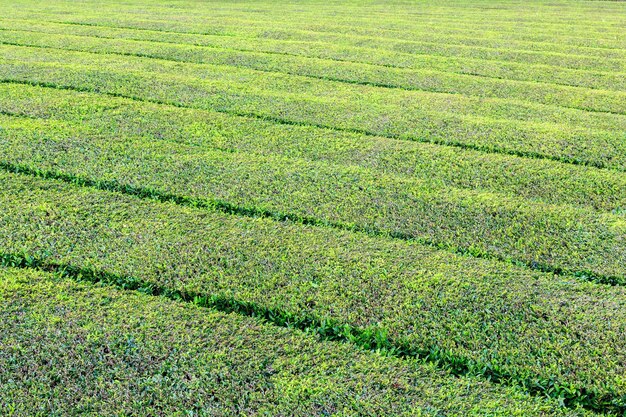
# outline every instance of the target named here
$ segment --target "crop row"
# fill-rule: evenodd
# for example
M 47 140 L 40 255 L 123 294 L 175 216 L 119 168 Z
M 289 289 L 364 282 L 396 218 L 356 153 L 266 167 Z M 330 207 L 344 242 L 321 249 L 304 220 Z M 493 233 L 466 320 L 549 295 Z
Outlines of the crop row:
M 3 81 L 17 81 L 90 91 L 176 105 L 258 117 L 286 123 L 305 124 L 386 137 L 444 144 L 485 151 L 561 160 L 572 163 L 614 168 L 620 170 L 626 169 L 625 116 L 593 113 L 574 110 L 542 106 L 507 103 L 499 99 L 481 99 L 456 95 L 397 90 L 333 82 L 280 74 L 272 74 L 236 68 L 195 64 L 184 64 L 162 60 L 124 56 L 116 57 L 77 52 L 41 50 L 36 55 L 28 48 L 4 46 L 0 50 L 5 59 L 0 65 Z
M 297 331 L 265 325 L 254 319 L 209 311 L 161 298 L 71 281 L 50 273 L 0 267 L 0 343 L 4 352 L 0 357 L 0 411 L 5 415 L 71 415 L 88 412 L 100 415 L 191 415 L 203 416 L 258 415 L 321 416 L 327 415 L 362 416 L 388 415 L 405 416 L 480 416 L 488 415 L 582 416 L 588 413 L 562 410 L 552 402 L 524 395 L 514 388 L 500 387 L 471 378 L 455 378 L 428 365 L 361 352 L 351 346 L 322 341 Z
M 0 201 L 0 254 L 26 253 L 45 262 L 103 271 L 122 277 L 136 277 L 156 287 L 235 300 L 287 312 L 297 321 L 304 317 L 341 323 L 374 332 L 382 345 L 411 356 L 425 357 L 450 369 L 524 386 L 527 390 L 558 398 L 570 405 L 583 405 L 597 409 L 623 411 L 626 390 L 624 374 L 626 317 L 626 289 L 581 282 L 525 269 L 510 264 L 461 256 L 407 242 L 260 218 L 236 216 L 213 211 L 145 200 L 138 205 L 137 197 L 85 188 L 29 176 L 0 174 L 3 185 Z
M 216 42 L 218 37 L 229 37 L 239 41 L 246 39 L 258 41 L 261 46 L 263 41 L 278 40 L 294 42 L 318 42 L 328 44 L 400 51 L 406 51 L 420 43 L 413 40 L 404 40 L 391 37 L 328 33 L 302 30 L 297 28 L 273 27 L 270 32 L 263 26 L 253 31 L 251 26 L 234 26 L 225 28 L 229 34 L 202 35 L 190 33 L 153 30 L 149 29 L 140 30 L 117 27 L 110 25 L 84 25 L 42 20 L 4 19 L 0 21 L 2 28 L 16 30 L 34 30 L 44 32 L 98 36 L 104 34 L 110 34 L 124 38 L 143 40 L 156 40 L 199 45 L 211 41 Z M 504 48 L 510 51 L 548 52 L 589 58 L 626 59 L 626 52 L 618 49 L 594 48 L 543 42 L 509 39 L 505 41 L 488 35 L 477 36 L 441 33 L 429 27 L 418 34 L 420 42 L 439 43 L 450 45 L 461 45 L 492 49 Z M 226 23 L 220 19 L 221 24 Z
M 371 43 L 379 47 L 371 50 L 381 53 L 389 49 L 410 54 L 425 55 L 432 55 L 447 58 L 452 56 L 472 59 L 504 61 L 522 63 L 526 65 L 536 64 L 574 69 L 613 72 L 626 72 L 626 64 L 624 59 L 602 58 L 560 53 L 518 50 L 503 48 L 491 48 L 463 45 L 454 45 L 437 42 L 427 42 L 421 41 L 403 42 L 399 48 L 396 41 L 386 42 L 378 40 L 374 42 L 357 42 L 358 48 L 368 47 Z M 336 44 L 346 47 L 355 47 L 344 40 Z M 328 47 L 329 43 L 319 43 L 318 48 Z M 230 36 L 231 42 L 239 38 Z M 308 42 L 306 46 L 312 46 Z M 252 43 L 250 38 L 247 42 Z
M 35 20 L 44 22 L 83 26 L 99 26 L 123 28 L 138 30 L 152 30 L 164 33 L 230 36 L 293 40 L 318 40 L 341 36 L 341 44 L 351 39 L 355 45 L 360 39 L 372 47 L 372 39 L 391 40 L 402 42 L 412 42 L 415 38 L 423 35 L 435 42 L 438 36 L 457 40 L 464 39 L 464 44 L 473 45 L 479 42 L 492 41 L 491 45 L 516 45 L 515 42 L 524 42 L 527 51 L 553 51 L 557 52 L 576 51 L 579 56 L 588 53 L 617 58 L 625 44 L 615 37 L 585 36 L 571 32 L 554 35 L 531 32 L 512 32 L 502 29 L 452 26 L 443 26 L 431 23 L 421 25 L 417 30 L 403 31 L 372 29 L 365 27 L 353 27 L 347 32 L 344 28 L 307 22 L 286 26 L 259 24 L 258 20 L 248 21 L 246 26 L 226 22 L 224 17 L 215 21 L 209 26 L 196 22 L 182 21 L 169 16 L 161 20 L 129 18 L 125 16 L 103 18 L 102 13 L 89 15 L 72 16 L 71 13 L 64 12 L 58 16 L 52 15 L 28 14 L 20 16 L 16 13 L 10 17 L 20 20 Z
M 45 13 L 24 9 L 15 10 L 10 16 L 32 18 L 44 20 L 56 19 L 83 24 L 109 24 L 116 23 L 134 26 L 139 28 L 146 27 L 168 30 L 234 34 L 241 35 L 268 32 L 275 30 L 299 31 L 303 30 L 344 35 L 349 38 L 354 36 L 387 37 L 404 40 L 412 40 L 420 37 L 422 33 L 429 31 L 435 34 L 457 34 L 467 37 L 483 38 L 492 36 L 566 44 L 608 48 L 620 48 L 625 44 L 619 37 L 621 26 L 618 18 L 613 23 L 609 22 L 612 15 L 620 16 L 621 12 L 599 11 L 597 19 L 592 17 L 585 21 L 578 20 L 572 24 L 560 22 L 549 22 L 556 27 L 543 28 L 517 20 L 514 27 L 510 21 L 498 23 L 494 17 L 485 20 L 484 25 L 476 18 L 460 16 L 458 21 L 443 21 L 427 16 L 423 18 L 414 18 L 407 24 L 398 20 L 401 13 L 394 13 L 391 20 L 379 15 L 365 18 L 350 19 L 345 8 L 341 10 L 345 15 L 341 22 L 337 21 L 336 16 L 323 17 L 316 8 L 313 14 L 288 14 L 284 11 L 277 14 L 264 16 L 260 14 L 251 19 L 249 13 L 226 11 L 218 13 L 213 9 L 210 14 L 204 14 L 201 9 L 196 9 L 197 14 L 189 13 L 189 8 L 174 13 L 170 6 L 163 9 L 153 8 L 146 14 L 144 9 L 139 13 L 131 8 L 123 9 L 110 9 L 108 13 L 96 12 L 85 7 L 79 11 L 71 8 Z M 562 8 L 558 11 L 563 14 Z
M 0 113 L 16 115 L 22 117 L 48 119 L 47 125 L 30 121 L 22 123 L 13 118 L 2 118 L 5 134 L 12 130 L 29 131 L 43 131 L 50 136 L 65 137 L 77 136 L 72 129 L 84 135 L 110 138 L 116 142 L 140 137 L 149 142 L 161 140 L 179 143 L 197 152 L 201 149 L 218 149 L 223 151 L 292 157 L 341 165 L 358 165 L 378 173 L 415 178 L 440 187 L 449 186 L 500 193 L 548 203 L 585 206 L 604 211 L 619 211 L 626 207 L 626 174 L 591 167 L 575 166 L 547 160 L 531 159 L 499 154 L 493 154 L 416 142 L 403 141 L 307 126 L 278 124 L 267 121 L 201 110 L 182 108 L 72 91 L 13 84 L 0 84 Z M 52 119 L 71 123 L 62 130 L 52 123 Z
M 378 66 L 360 63 L 298 56 L 304 47 L 309 53 L 311 46 L 287 42 L 287 48 L 277 45 L 264 48 L 259 41 L 227 37 L 202 37 L 202 45 L 184 44 L 175 44 L 171 36 L 157 32 L 118 30 L 106 28 L 82 27 L 78 36 L 65 34 L 67 26 L 40 27 L 30 24 L 31 28 L 25 31 L 0 31 L 0 42 L 14 45 L 35 46 L 68 50 L 158 58 L 175 61 L 239 67 L 269 72 L 275 72 L 350 83 L 413 90 L 420 90 L 483 97 L 503 98 L 510 102 L 515 100 L 567 107 L 583 110 L 626 114 L 626 92 L 590 89 L 532 82 L 498 79 L 424 69 L 413 69 Z M 187 37 L 197 38 L 199 35 L 183 35 Z M 0 22 L 0 27 L 11 27 Z M 42 32 L 31 32 L 35 27 Z M 187 42 L 199 43 L 188 38 Z M 323 48 L 326 55 L 329 49 Z M 42 37 L 43 32 L 49 36 Z
M 267 53 L 315 58 L 350 64 L 358 63 L 376 66 L 368 71 L 385 71 L 380 66 L 395 69 L 401 74 L 407 70 L 440 71 L 483 77 L 484 78 L 531 82 L 564 87 L 571 86 L 615 91 L 622 92 L 625 84 L 623 74 L 591 70 L 576 70 L 555 66 L 531 64 L 453 56 L 444 57 L 434 55 L 414 54 L 396 50 L 373 49 L 367 47 L 293 40 L 240 38 L 232 36 L 212 36 L 204 35 L 174 34 L 155 31 L 140 31 L 125 29 L 125 33 L 151 41 L 170 38 L 190 37 L 202 46 L 220 47 L 260 53 Z M 4 42 L 16 42 L 20 39 L 24 42 L 45 45 L 55 45 L 54 39 L 47 40 L 45 36 L 14 33 L 3 31 Z M 197 51 L 195 59 L 211 60 L 210 55 L 217 52 L 213 49 L 194 48 L 189 44 L 186 48 Z M 591 58 L 596 63 L 605 61 L 601 58 Z M 127 45 L 129 43 L 120 41 L 115 44 Z M 94 30 L 94 26 L 77 26 L 84 27 Z M 136 49 L 141 44 L 134 44 Z M 602 90 L 601 94 L 609 94 Z M 109 32 L 116 29 L 108 28 Z M 106 43 L 101 39 L 100 44 Z M 11 26 L 4 23 L 4 27 Z
M 357 166 L 340 166 L 297 158 L 227 152 L 150 139 L 126 137 L 100 130 L 90 133 L 73 124 L 65 128 L 26 120 L 14 131 L 3 121 L 2 146 L 3 162 L 46 171 L 60 169 L 63 173 L 80 176 L 93 181 L 111 179 L 126 185 L 153 189 L 159 192 L 204 201 L 223 201 L 230 205 L 262 212 L 276 213 L 277 217 L 299 218 L 343 228 L 360 230 L 433 244 L 450 250 L 520 262 L 537 268 L 580 275 L 603 282 L 626 284 L 626 222 L 621 214 L 600 213 L 581 207 L 547 204 L 490 192 L 458 189 L 421 180 L 374 172 Z
M 366 7 L 358 3 L 342 3 L 339 8 L 346 11 L 345 18 L 338 22 L 335 15 L 339 4 L 326 4 L 327 7 L 319 7 L 322 2 L 309 1 L 296 5 L 285 4 L 280 9 L 270 2 L 255 1 L 254 15 L 248 9 L 237 4 L 217 3 L 208 8 L 194 2 L 147 3 L 102 4 L 102 9 L 112 13 L 127 14 L 140 20 L 146 17 L 173 18 L 177 20 L 202 21 L 206 19 L 230 17 L 247 18 L 256 17 L 258 22 L 270 24 L 270 19 L 276 18 L 278 23 L 322 22 L 365 26 L 373 21 L 379 21 L 385 26 L 392 26 L 404 29 L 419 30 L 422 24 L 429 22 L 441 26 L 459 25 L 464 26 L 491 24 L 494 28 L 502 26 L 510 30 L 514 30 L 513 24 L 518 23 L 521 28 L 528 27 L 555 26 L 559 29 L 574 28 L 578 26 L 588 25 L 592 31 L 618 31 L 620 27 L 620 12 L 624 10 L 619 4 L 597 3 L 589 7 L 584 3 L 571 3 L 549 4 L 545 2 L 534 2 L 535 10 L 542 10 L 542 14 L 519 14 L 520 10 L 528 11 L 518 4 L 500 2 L 498 8 L 488 9 L 471 2 L 450 5 L 424 4 L 419 10 L 411 5 L 394 2 L 391 8 L 379 5 L 370 5 Z M 68 12 L 73 15 L 82 15 L 95 12 L 100 4 L 93 2 L 86 2 L 84 9 L 71 8 L 72 2 L 57 1 L 50 7 L 36 9 L 27 7 L 27 1 L 21 4 L 23 12 L 44 14 Z M 394 12 L 399 10 L 403 12 L 397 16 Z M 189 13 L 191 7 L 196 13 Z M 471 17 L 472 21 L 464 20 Z M 606 18 L 600 21 L 598 17 Z

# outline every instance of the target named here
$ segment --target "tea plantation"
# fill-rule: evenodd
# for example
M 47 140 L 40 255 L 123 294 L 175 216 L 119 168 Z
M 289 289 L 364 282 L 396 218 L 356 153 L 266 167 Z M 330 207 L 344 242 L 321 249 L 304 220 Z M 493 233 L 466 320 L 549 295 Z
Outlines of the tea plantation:
M 626 2 L 593 0 L 395 0 L 391 1 L 65 0 L 0 0 L 0 416 L 626 416 Z

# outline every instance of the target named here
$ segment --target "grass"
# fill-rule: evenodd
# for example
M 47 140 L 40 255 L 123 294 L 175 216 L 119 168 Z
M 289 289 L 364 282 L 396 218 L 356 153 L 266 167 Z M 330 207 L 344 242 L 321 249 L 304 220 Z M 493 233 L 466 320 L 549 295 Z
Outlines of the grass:
M 0 411 L 10 415 L 434 415 L 626 415 L 625 339 L 626 229 L 626 44 L 621 36 L 626 10 L 621 2 L 486 2 L 482 0 L 378 3 L 309 1 L 291 4 L 189 1 L 102 3 L 0 1 L 0 316 Z

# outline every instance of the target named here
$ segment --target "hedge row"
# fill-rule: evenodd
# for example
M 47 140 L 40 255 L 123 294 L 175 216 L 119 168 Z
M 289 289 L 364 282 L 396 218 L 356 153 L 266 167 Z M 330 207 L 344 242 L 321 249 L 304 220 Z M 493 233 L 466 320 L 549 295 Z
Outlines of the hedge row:
M 148 31 L 117 30 L 87 26 L 70 26 L 73 32 L 79 32 L 79 36 L 69 35 L 67 25 L 55 26 L 25 23 L 16 26 L 28 30 L 0 31 L 0 41 L 5 43 L 101 53 L 109 53 L 150 57 L 186 62 L 232 66 L 358 84 L 484 97 L 504 98 L 508 102 L 519 100 L 600 112 L 626 113 L 626 92 L 601 90 L 489 78 L 423 69 L 408 69 L 298 56 L 298 48 L 307 51 L 312 50 L 309 43 L 298 44 L 294 42 L 270 41 L 278 47 L 263 47 L 259 40 L 233 37 L 201 37 L 194 34 L 187 44 L 179 44 L 181 35 L 175 35 L 176 41 L 170 39 L 172 34 Z M 0 21 L 0 27 L 15 27 Z M 327 53 L 329 49 L 321 43 L 320 47 Z M 290 48 L 286 53 L 283 44 Z M 42 31 L 32 33 L 33 28 Z M 272 51 L 266 54 L 263 50 Z M 199 37 L 204 41 L 195 40 Z
M 594 72 L 626 72 L 626 60 L 607 57 L 600 58 L 591 56 L 536 51 L 516 50 L 508 48 L 490 48 L 475 46 L 447 44 L 442 42 L 429 42 L 419 41 L 405 42 L 399 46 L 394 40 L 386 43 L 378 40 L 368 42 L 357 42 L 359 51 L 365 49 L 376 54 L 384 54 L 386 50 L 392 53 L 403 53 L 413 55 L 423 55 L 447 58 L 451 57 L 468 58 L 474 60 L 499 61 L 545 66 L 559 67 L 577 70 L 586 70 Z M 341 33 L 336 36 L 341 38 L 336 44 L 332 42 L 313 45 L 308 41 L 306 46 L 320 49 L 333 44 L 345 48 L 354 48 Z M 248 45 L 254 45 L 254 39 L 244 38 L 237 38 L 230 36 L 223 38 L 247 40 Z M 383 48 L 369 48 L 369 44 L 374 44 Z M 281 43 L 273 42 L 278 45 L 285 45 L 284 41 Z M 224 39 L 227 43 L 229 39 Z
M 471 378 L 455 378 L 428 365 L 361 352 L 352 346 L 323 341 L 297 331 L 261 324 L 258 320 L 206 310 L 166 299 L 61 279 L 56 274 L 9 268 L 0 268 L 0 397 L 0 412 L 4 415 L 42 416 L 87 414 L 112 415 L 229 416 L 235 415 L 344 416 L 437 416 L 530 415 L 545 416 L 586 415 L 581 411 L 565 411 L 552 402 L 524 395 L 514 388 L 500 387 Z
M 195 64 L 185 64 L 146 58 L 105 56 L 85 53 L 42 50 L 35 56 L 28 48 L 6 47 L 0 48 L 5 60 L 0 67 L 3 81 L 16 81 L 98 92 L 240 115 L 249 115 L 281 122 L 311 125 L 386 137 L 444 144 L 487 151 L 559 160 L 571 163 L 626 170 L 625 116 L 593 113 L 561 108 L 548 113 L 541 105 L 506 104 L 496 99 L 483 99 L 425 92 L 391 90 L 377 87 L 354 85 L 280 74 L 271 74 L 235 68 Z
M 298 218 L 305 222 L 312 222 L 424 242 L 454 251 L 518 262 L 540 269 L 579 275 L 599 282 L 626 284 L 626 222 L 621 214 L 599 213 L 585 208 L 539 203 L 495 193 L 457 189 L 420 180 L 378 173 L 357 166 L 339 166 L 301 159 L 227 152 L 162 141 L 85 133 L 76 124 L 66 127 L 30 121 L 18 122 L 18 129 L 12 131 L 9 122 L 1 135 L 3 162 L 45 171 L 56 170 L 93 181 L 112 180 L 121 184 L 206 202 L 220 201 L 246 210 L 271 213 L 276 217 Z
M 5 129 L 45 130 L 49 136 L 72 136 L 71 129 L 75 128 L 84 135 L 122 139 L 142 137 L 147 141 L 166 140 L 197 148 L 299 158 L 339 165 L 357 165 L 380 173 L 413 177 L 437 185 L 491 191 L 550 203 L 586 206 L 605 211 L 618 211 L 626 207 L 626 174 L 550 161 L 487 153 L 415 142 L 402 141 L 306 126 L 278 124 L 257 119 L 234 116 L 221 113 L 148 103 L 141 103 L 123 98 L 103 97 L 96 94 L 12 84 L 0 84 L 0 113 L 71 122 L 57 134 L 57 126 L 52 123 L 41 125 L 33 121 L 20 121 L 14 118 L 2 118 Z
M 294 322 L 331 320 L 372 335 L 375 344 L 398 354 L 421 357 L 460 374 L 480 375 L 490 379 L 524 386 L 527 390 L 560 399 L 565 404 L 619 412 L 626 411 L 625 357 L 626 289 L 581 282 L 574 279 L 530 271 L 510 264 L 461 256 L 407 242 L 253 217 L 228 215 L 214 211 L 143 200 L 136 197 L 20 175 L 1 174 L 0 254 L 27 254 L 45 264 L 69 265 L 81 269 L 106 271 L 132 284 L 134 278 L 146 282 L 142 287 L 149 291 L 151 286 L 256 305 L 260 308 L 285 312 Z M 115 189 L 114 182 L 94 184 Z M 129 187 L 116 186 L 121 190 L 139 193 Z
M 210 45 L 214 47 L 208 54 L 215 53 L 215 46 L 294 56 L 301 59 L 308 57 L 329 60 L 336 62 L 356 63 L 367 64 L 376 67 L 408 71 L 409 69 L 439 71 L 486 77 L 490 80 L 513 80 L 552 85 L 572 86 L 606 90 L 616 92 L 624 91 L 623 73 L 578 70 L 542 65 L 528 65 L 513 62 L 485 60 L 457 57 L 442 57 L 373 49 L 369 48 L 327 44 L 316 42 L 294 41 L 283 42 L 272 39 L 250 39 L 231 36 L 213 36 Z M 12 36 L 9 31 L 3 31 L 8 43 Z M 43 36 L 39 35 L 38 41 L 43 43 Z M 164 37 L 167 33 L 156 32 Z M 142 30 L 134 32 L 143 33 L 147 31 Z M 597 58 L 600 62 L 603 58 Z
M 354 113 L 366 111 L 360 107 L 374 106 L 381 111 L 401 110 L 415 117 L 428 115 L 435 119 L 456 116 L 461 120 L 482 120 L 495 123 L 508 122 L 523 126 L 552 127 L 556 125 L 583 129 L 590 132 L 622 133 L 626 125 L 626 116 L 622 114 L 606 114 L 498 98 L 485 98 L 416 90 L 391 89 L 377 86 L 351 84 L 342 82 L 220 65 L 190 63 L 132 55 L 104 54 L 44 48 L 34 55 L 30 47 L 7 45 L 0 49 L 9 63 L 16 62 L 34 65 L 63 63 L 68 65 L 70 75 L 73 67 L 77 69 L 92 66 L 115 72 L 125 66 L 130 73 L 152 73 L 165 76 L 177 76 L 172 81 L 193 83 L 199 81 L 208 82 L 218 88 L 225 82 L 232 84 L 232 93 L 241 93 L 281 94 L 285 100 L 296 95 L 304 99 L 317 99 L 352 105 Z M 145 42 L 155 50 L 167 50 L 164 45 Z M 88 40 L 83 37 L 75 37 L 88 47 Z M 363 96 L 360 103 L 354 103 L 358 95 Z M 113 43 L 126 42 L 135 45 L 134 41 L 113 41 Z M 171 49 L 176 50 L 181 46 L 173 45 Z M 206 51 L 201 51 L 198 56 L 206 55 Z M 33 34 L 22 32 L 27 37 Z
M 438 15 L 437 9 L 428 4 L 419 15 L 412 10 L 400 11 L 397 4 L 393 5 L 395 13 L 383 15 L 370 7 L 365 17 L 355 17 L 356 13 L 363 12 L 362 5 L 351 11 L 343 3 L 341 11 L 343 20 L 339 23 L 336 18 L 337 8 L 326 8 L 331 14 L 325 16 L 318 5 L 309 4 L 295 13 L 284 6 L 279 13 L 271 5 L 253 18 L 244 10 L 223 9 L 220 13 L 213 9 L 208 13 L 190 2 L 177 11 L 167 5 L 163 8 L 152 6 L 148 15 L 145 8 L 137 10 L 136 6 L 108 8 L 108 13 L 101 13 L 105 5 L 99 4 L 96 10 L 87 6 L 77 11 L 70 3 L 54 11 L 43 13 L 40 7 L 30 9 L 23 7 L 13 10 L 9 16 L 45 20 L 52 20 L 91 25 L 122 25 L 139 29 L 147 28 L 168 31 L 218 34 L 242 36 L 272 36 L 286 30 L 293 34 L 294 30 L 322 33 L 339 34 L 345 39 L 353 36 L 384 37 L 406 40 L 420 39 L 427 32 L 443 37 L 452 34 L 470 38 L 495 38 L 508 45 L 511 40 L 521 40 L 592 48 L 617 49 L 624 48 L 626 44 L 619 36 L 621 28 L 620 16 L 624 10 L 620 8 L 613 10 L 606 7 L 591 9 L 577 7 L 569 10 L 571 20 L 567 23 L 554 21 L 555 17 L 562 18 L 566 13 L 568 4 L 559 4 L 556 10 L 547 5 L 535 3 L 541 10 L 541 14 L 551 21 L 538 25 L 536 18 L 532 22 L 519 20 L 529 10 L 512 8 L 508 15 L 511 19 L 500 21 L 505 11 L 499 7 L 498 14 L 487 17 L 483 8 L 478 16 L 472 14 L 464 16 L 456 3 L 454 9 L 446 8 L 441 13 L 458 15 L 452 19 Z M 409 19 L 400 18 L 411 15 Z M 580 17 L 585 12 L 585 18 Z
M 218 25 L 233 38 L 242 41 L 246 38 L 257 41 L 257 48 L 271 40 L 278 40 L 294 42 L 321 43 L 328 45 L 339 45 L 361 47 L 401 52 L 410 52 L 423 42 L 494 49 L 516 50 L 540 53 L 544 52 L 574 56 L 603 58 L 617 60 L 626 58 L 626 52 L 619 49 L 597 48 L 567 44 L 551 42 L 535 42 L 522 39 L 502 39 L 503 34 L 495 31 L 463 30 L 462 34 L 457 33 L 447 26 L 424 25 L 419 32 L 411 31 L 411 38 L 405 39 L 400 36 L 378 33 L 374 35 L 357 35 L 352 32 L 339 34 L 327 31 L 303 30 L 300 22 L 282 22 L 277 25 L 276 18 L 272 18 L 271 26 L 265 21 L 245 20 L 245 26 L 237 15 L 219 17 L 219 21 L 211 22 Z M 108 34 L 120 38 L 159 41 L 199 45 L 215 42 L 229 42 L 223 38 L 227 33 L 206 34 L 204 35 L 185 32 L 164 31 L 142 28 L 143 30 L 96 24 L 82 25 L 37 19 L 13 19 L 1 21 L 1 28 L 17 30 L 32 30 L 50 33 L 68 33 L 90 36 L 100 36 Z M 421 41 L 415 41 L 417 35 Z M 457 25 L 454 30 L 459 30 Z

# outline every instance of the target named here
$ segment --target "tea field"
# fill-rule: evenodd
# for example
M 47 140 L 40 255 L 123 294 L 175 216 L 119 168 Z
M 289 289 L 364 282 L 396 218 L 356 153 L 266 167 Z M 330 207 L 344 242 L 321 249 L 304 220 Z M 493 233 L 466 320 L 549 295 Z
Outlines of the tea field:
M 0 416 L 626 416 L 626 2 L 593 0 L 411 0 L 375 1 L 80 0 L 0 0 Z

